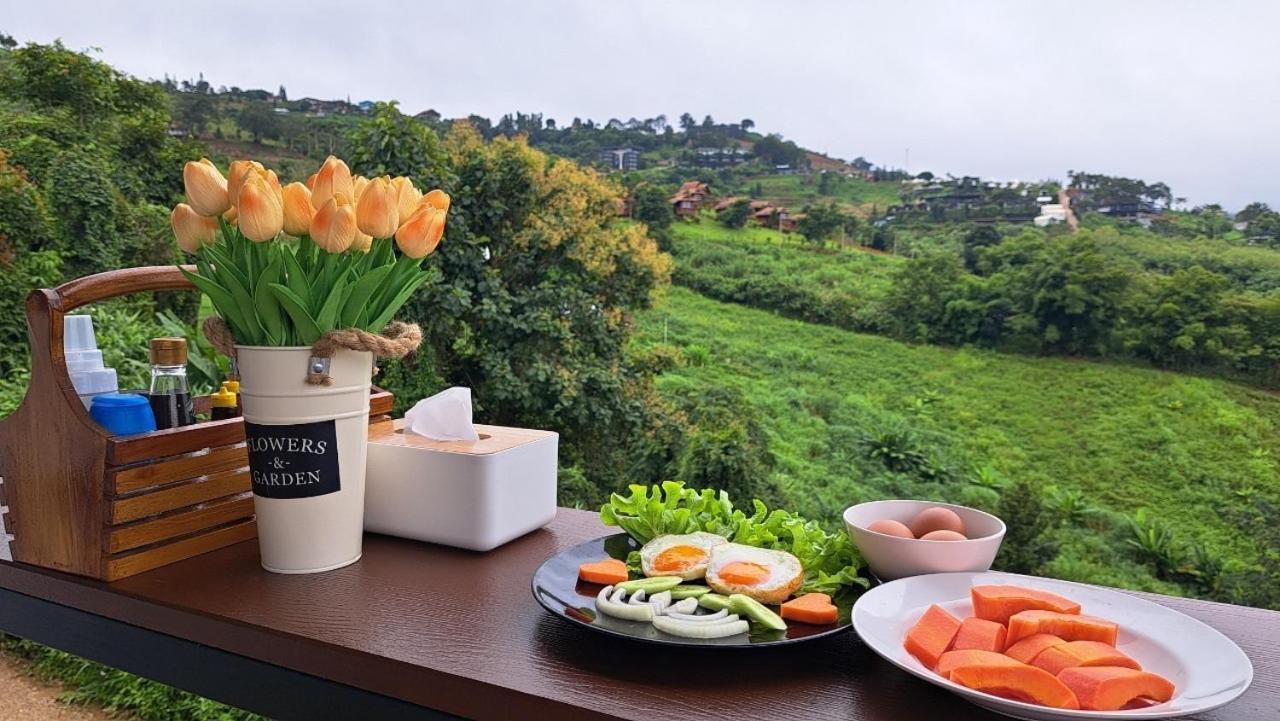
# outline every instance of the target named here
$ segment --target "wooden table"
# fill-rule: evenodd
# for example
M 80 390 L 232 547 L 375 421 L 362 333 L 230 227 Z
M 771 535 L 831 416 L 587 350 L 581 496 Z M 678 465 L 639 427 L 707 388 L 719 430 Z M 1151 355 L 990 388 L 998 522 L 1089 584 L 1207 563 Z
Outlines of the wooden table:
M 372 535 L 366 539 L 364 560 L 348 568 L 314 576 L 277 576 L 259 569 L 255 542 L 242 543 L 109 585 L 18 564 L 0 562 L 0 629 L 279 719 L 416 719 L 458 716 L 486 719 L 636 719 L 645 721 L 718 719 L 965 720 L 999 718 L 888 665 L 859 643 L 853 633 L 798 646 L 737 652 L 679 650 L 622 642 L 573 627 L 543 611 L 530 595 L 530 578 L 537 565 L 556 551 L 609 532 L 592 513 L 562 509 L 552 525 L 485 555 Z M 1256 680 L 1243 698 L 1201 719 L 1280 719 L 1280 612 L 1156 596 L 1159 601 L 1215 626 L 1242 646 L 1255 666 Z

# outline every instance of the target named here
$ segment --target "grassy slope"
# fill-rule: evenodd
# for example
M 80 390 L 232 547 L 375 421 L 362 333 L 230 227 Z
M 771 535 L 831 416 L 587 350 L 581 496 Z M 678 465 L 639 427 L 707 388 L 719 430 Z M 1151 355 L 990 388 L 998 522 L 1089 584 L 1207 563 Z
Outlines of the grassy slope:
M 1259 549 L 1221 513 L 1247 496 L 1280 502 L 1274 479 L 1280 475 L 1280 399 L 1226 382 L 1116 365 L 922 346 L 781 318 L 770 313 L 710 300 L 684 288 L 672 288 L 663 302 L 641 318 L 638 342 L 704 346 L 712 351 L 707 365 L 666 373 L 659 385 L 667 392 L 721 385 L 742 389 L 762 414 L 778 464 L 776 474 L 795 509 L 832 519 L 845 505 L 860 500 L 922 490 L 862 474 L 848 460 L 847 428 L 883 413 L 894 414 L 928 431 L 942 433 L 965 463 L 990 465 L 1005 476 L 1084 490 L 1096 505 L 1127 513 L 1146 505 L 1187 539 L 1197 538 L 1231 558 L 1254 560 Z M 1063 574 L 1090 580 L 1158 588 L 1158 583 L 1116 568 L 1119 541 L 1109 542 L 1110 549 L 1089 548 L 1087 539 L 1074 554 L 1086 568 Z M 956 496 L 950 489 L 934 489 L 937 496 Z
M 763 191 L 763 198 L 798 210 L 806 204 L 833 201 L 868 212 L 873 204 L 882 211 L 887 207 L 899 203 L 899 184 L 894 182 L 879 183 L 837 176 L 832 179 L 832 195 L 822 196 L 818 194 L 819 176 L 815 174 L 806 176 L 796 175 L 791 176 L 773 175 L 747 179 L 745 183 L 749 188 L 759 182 Z

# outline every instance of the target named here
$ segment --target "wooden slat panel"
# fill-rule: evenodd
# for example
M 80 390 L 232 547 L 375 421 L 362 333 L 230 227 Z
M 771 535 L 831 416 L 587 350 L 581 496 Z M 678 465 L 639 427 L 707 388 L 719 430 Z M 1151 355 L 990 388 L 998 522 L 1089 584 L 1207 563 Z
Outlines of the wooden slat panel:
M 245 441 L 243 423 L 241 417 L 223 420 L 205 422 L 192 425 L 121 438 L 107 441 L 107 465 L 124 465 L 189 453 L 209 448 L 236 444 Z
M 107 524 L 114 525 L 122 523 L 238 493 L 249 491 L 251 487 L 250 479 L 247 468 L 210 476 L 206 478 L 133 496 L 107 501 Z
M 250 517 L 254 514 L 254 501 L 251 493 L 244 493 L 226 499 L 222 499 L 185 510 L 122 526 L 110 527 L 104 532 L 106 553 L 113 554 L 222 525 L 232 521 Z
M 243 444 L 213 448 L 208 453 L 197 453 L 124 468 L 108 467 L 106 474 L 106 490 L 112 494 L 124 494 L 150 487 L 241 468 L 247 466 L 247 452 Z
M 218 529 L 173 542 L 117 556 L 104 558 L 104 580 L 113 581 L 121 579 L 256 537 L 256 521 L 246 520 Z
M 391 414 L 394 402 L 394 395 L 375 386 L 371 391 L 370 404 L 370 415 L 375 416 Z

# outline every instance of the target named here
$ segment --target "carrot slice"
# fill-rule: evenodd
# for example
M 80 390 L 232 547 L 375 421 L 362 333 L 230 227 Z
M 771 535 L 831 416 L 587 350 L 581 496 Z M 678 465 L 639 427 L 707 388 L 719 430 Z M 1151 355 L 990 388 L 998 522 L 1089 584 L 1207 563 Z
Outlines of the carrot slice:
M 600 561 L 587 562 L 580 565 L 579 576 L 583 581 L 604 585 L 611 585 L 627 581 L 629 577 L 627 566 L 623 561 L 616 559 L 608 559 Z
M 824 593 L 808 593 L 782 604 L 781 613 L 782 618 L 815 625 L 828 625 L 837 622 L 838 608 L 832 603 L 829 595 Z

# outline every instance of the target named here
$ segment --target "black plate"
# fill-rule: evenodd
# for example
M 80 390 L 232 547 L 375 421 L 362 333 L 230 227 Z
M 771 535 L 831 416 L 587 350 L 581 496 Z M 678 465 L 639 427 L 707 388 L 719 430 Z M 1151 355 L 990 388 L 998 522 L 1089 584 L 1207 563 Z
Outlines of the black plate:
M 578 569 L 582 563 L 601 560 L 610 557 L 625 561 L 630 551 L 638 549 L 639 545 L 623 532 L 585 542 L 551 557 L 538 568 L 532 579 L 532 591 L 537 601 L 555 616 L 594 631 L 656 644 L 691 647 L 770 647 L 808 641 L 843 633 L 851 629 L 851 610 L 855 597 L 837 601 L 838 619 L 834 625 L 818 626 L 789 621 L 786 631 L 754 630 L 748 634 L 716 639 L 694 639 L 671 636 L 660 632 L 650 623 L 621 620 L 598 613 L 595 608 L 595 598 L 603 586 L 578 580 Z

